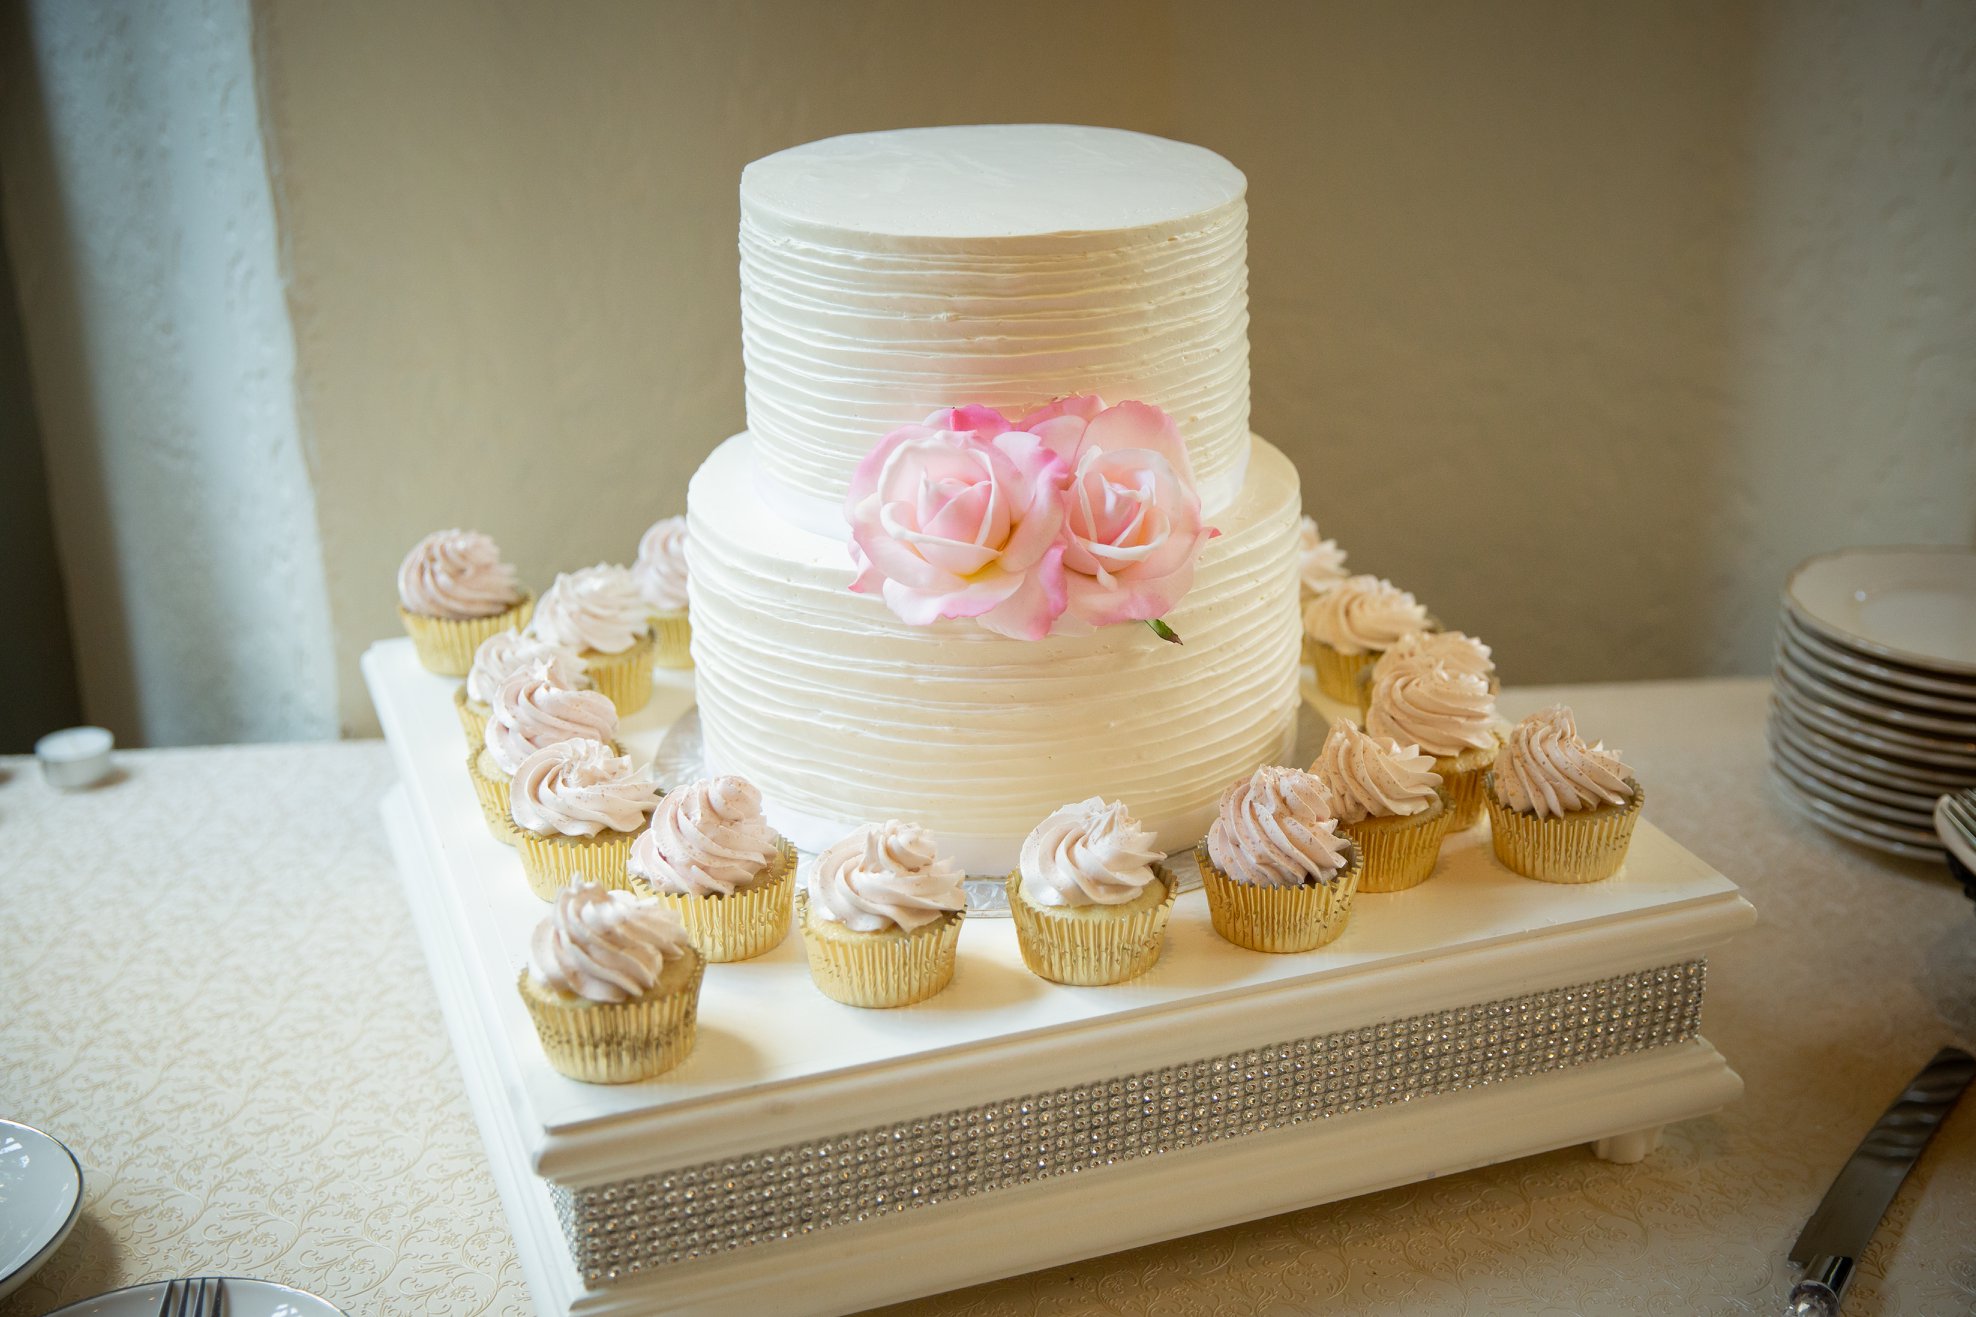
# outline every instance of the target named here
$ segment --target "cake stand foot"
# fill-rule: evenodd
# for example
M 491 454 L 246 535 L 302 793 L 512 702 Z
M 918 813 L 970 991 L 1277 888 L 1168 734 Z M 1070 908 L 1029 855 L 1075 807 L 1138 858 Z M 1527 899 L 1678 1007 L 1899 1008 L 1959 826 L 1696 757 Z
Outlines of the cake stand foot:
M 1594 1155 L 1599 1159 L 1618 1164 L 1633 1164 L 1642 1161 L 1659 1146 L 1662 1126 L 1653 1126 L 1597 1140 L 1592 1145 Z

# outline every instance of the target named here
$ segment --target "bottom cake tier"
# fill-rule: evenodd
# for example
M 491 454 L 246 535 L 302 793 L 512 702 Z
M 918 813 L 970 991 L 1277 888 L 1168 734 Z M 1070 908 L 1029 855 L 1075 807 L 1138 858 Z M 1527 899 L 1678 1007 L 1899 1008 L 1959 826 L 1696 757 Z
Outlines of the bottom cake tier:
M 1192 591 L 1166 619 L 1185 642 L 1175 646 L 1130 623 L 1038 642 L 1006 640 L 965 621 L 909 627 L 875 598 L 850 592 L 853 573 L 844 541 L 812 534 L 780 518 L 756 493 L 750 439 L 744 433 L 723 443 L 694 477 L 689 492 L 691 611 L 700 715 L 709 767 L 746 776 L 763 790 L 771 823 L 803 849 L 819 850 L 864 822 L 892 818 L 924 823 L 970 874 L 1004 875 L 1032 826 L 1059 806 L 1094 795 L 1125 801 L 1168 851 L 1183 852 L 1203 835 L 1225 786 L 1284 754 L 1294 733 L 1300 627 L 1296 611 L 1295 547 L 1300 497 L 1296 470 L 1276 448 L 1256 438 L 1240 495 L 1211 518 L 1222 534 L 1204 547 Z

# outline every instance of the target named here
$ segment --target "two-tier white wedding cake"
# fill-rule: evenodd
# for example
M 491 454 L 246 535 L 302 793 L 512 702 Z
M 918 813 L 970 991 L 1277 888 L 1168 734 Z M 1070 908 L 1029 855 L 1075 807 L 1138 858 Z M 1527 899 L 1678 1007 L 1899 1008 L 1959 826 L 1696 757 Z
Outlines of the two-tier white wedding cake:
M 699 707 L 709 769 L 742 774 L 761 787 L 771 823 L 806 851 L 824 848 L 861 823 L 896 818 L 926 824 L 971 874 L 1006 874 L 1030 828 L 1062 804 L 1096 795 L 1123 801 L 1174 852 L 1203 835 L 1225 786 L 1288 751 L 1298 706 L 1297 474 L 1281 452 L 1249 432 L 1244 176 L 1206 149 L 1108 128 L 1031 125 L 919 129 L 834 137 L 754 162 L 742 176 L 740 251 L 749 430 L 724 442 L 695 475 L 689 491 L 690 610 Z M 1160 408 L 1177 428 L 1205 522 L 1220 533 L 1199 546 L 1189 585 L 1162 617 L 1180 645 L 1135 622 L 1053 629 L 1041 638 L 1015 638 L 965 616 L 915 617 L 852 585 L 869 565 L 853 546 L 845 499 L 860 465 L 887 434 L 943 409 L 978 406 L 1019 418 L 1060 398 L 1090 395 Z M 1008 520 L 991 487 L 977 539 Z

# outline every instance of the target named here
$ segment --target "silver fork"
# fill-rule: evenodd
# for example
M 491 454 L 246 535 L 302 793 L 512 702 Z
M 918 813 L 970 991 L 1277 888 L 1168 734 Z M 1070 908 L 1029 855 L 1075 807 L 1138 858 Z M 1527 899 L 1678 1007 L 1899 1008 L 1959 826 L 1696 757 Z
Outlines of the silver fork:
M 224 1290 L 220 1278 L 214 1277 L 174 1279 L 168 1283 L 161 1302 L 158 1317 L 223 1317 Z
M 1976 850 L 1976 788 L 1966 788 L 1943 795 L 1937 800 L 1935 813 L 1939 824 L 1954 832 L 1968 849 Z M 1959 859 L 1951 849 L 1947 856 L 1951 870 L 1961 879 L 1972 898 L 1976 900 L 1976 876 Z

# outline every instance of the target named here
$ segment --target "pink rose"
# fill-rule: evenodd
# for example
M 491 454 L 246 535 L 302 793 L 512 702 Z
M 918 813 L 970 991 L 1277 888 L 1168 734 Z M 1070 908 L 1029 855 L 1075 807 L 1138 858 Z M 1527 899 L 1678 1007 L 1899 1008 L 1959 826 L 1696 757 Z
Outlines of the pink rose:
M 1064 545 L 1057 543 L 1064 516 L 1063 493 L 1069 470 L 1063 460 L 1032 435 L 1012 430 L 1006 418 L 989 407 L 972 406 L 935 412 L 923 425 L 906 425 L 885 436 L 857 466 L 846 499 L 846 514 L 852 528 L 852 557 L 860 572 L 850 588 L 863 593 L 881 592 L 888 607 L 908 624 L 928 625 L 941 618 L 973 618 L 988 629 L 1012 638 L 1035 640 L 1046 636 L 1065 608 Z
M 1070 470 L 1062 536 L 1067 610 L 1055 629 L 1061 634 L 1127 621 L 1153 622 L 1177 604 L 1192 585 L 1199 547 L 1219 532 L 1206 527 L 1186 448 L 1171 417 L 1147 403 L 1127 402 L 1109 407 L 1095 395 L 1056 401 L 1024 419 L 1020 426 L 1061 457 Z

